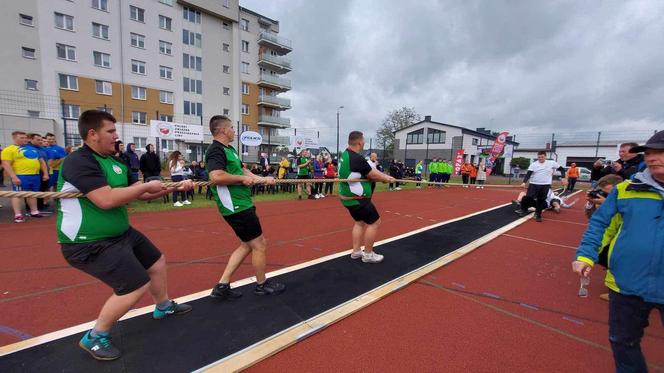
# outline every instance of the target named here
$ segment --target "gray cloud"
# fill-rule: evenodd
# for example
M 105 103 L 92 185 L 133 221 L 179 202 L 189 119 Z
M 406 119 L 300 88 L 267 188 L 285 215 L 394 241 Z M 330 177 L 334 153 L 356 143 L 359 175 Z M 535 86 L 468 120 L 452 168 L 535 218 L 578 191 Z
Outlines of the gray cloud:
M 656 1 L 446 1 L 423 0 L 413 1 L 380 0 L 316 1 L 285 1 L 242 0 L 241 5 L 280 21 L 282 35 L 293 40 L 293 90 L 287 94 L 293 99 L 293 109 L 285 113 L 297 127 L 319 128 L 324 145 L 332 146 L 335 141 L 336 107 L 343 105 L 342 134 L 357 128 L 372 136 L 388 111 L 404 106 L 412 106 L 422 115 L 432 115 L 435 120 L 470 127 L 487 127 L 525 135 L 556 131 L 640 130 L 664 128 L 664 21 L 664 2 Z

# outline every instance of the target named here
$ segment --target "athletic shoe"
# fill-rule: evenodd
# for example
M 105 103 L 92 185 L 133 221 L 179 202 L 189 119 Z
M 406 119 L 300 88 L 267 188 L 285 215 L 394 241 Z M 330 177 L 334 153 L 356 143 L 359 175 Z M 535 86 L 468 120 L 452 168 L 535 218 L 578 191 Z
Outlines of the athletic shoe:
M 403 189 L 401 187 L 397 187 L 396 186 L 395 190 L 399 191 Z
M 313 195 L 309 195 L 308 198 L 309 199 L 315 199 L 317 198 Z
M 277 295 L 285 291 L 286 286 L 283 284 L 275 282 L 270 280 L 266 280 L 263 284 L 257 284 L 253 293 L 260 296 L 267 295 Z
M 476 189 L 480 189 L 480 186 L 476 186 Z
M 320 198 L 325 198 L 326 196 L 327 195 L 321 194 L 320 193 Z
M 300 195 L 298 195 L 298 199 L 301 200 L 302 200 L 302 196 Z
M 373 251 L 369 253 L 363 252 L 362 258 L 362 262 L 367 263 L 380 263 L 384 258 L 384 256 L 376 253 Z
M 353 251 L 350 256 L 352 260 L 353 259 L 359 259 L 363 257 L 363 251 L 361 250 L 357 250 L 359 251 Z
M 416 189 L 421 189 L 421 186 L 416 186 Z
M 88 331 L 82 338 L 79 343 L 80 347 L 92 355 L 92 357 L 98 360 L 114 360 L 120 357 L 121 353 L 116 347 L 112 345 L 110 335 L 107 333 L 104 334 L 98 333 L 96 337 L 91 337 L 90 335 L 91 331 Z
M 179 304 L 172 300 L 170 306 L 165 310 L 159 310 L 156 306 L 153 312 L 153 319 L 162 319 L 167 317 L 171 315 L 179 315 L 187 313 L 192 310 L 192 306 L 185 304 Z
M 41 218 L 45 216 L 39 212 L 35 213 L 33 213 L 31 212 L 29 216 L 32 218 Z
M 191 202 L 187 200 L 186 200 L 182 202 L 184 206 L 185 205 L 191 205 Z
M 242 296 L 241 292 L 231 288 L 229 284 L 218 283 L 213 289 L 209 297 L 216 298 L 221 300 L 228 299 L 236 299 Z
M 542 217 L 537 215 L 535 217 L 535 221 L 538 222 L 542 222 Z
M 172 205 L 175 207 L 182 207 L 183 205 L 183 203 L 182 203 L 178 201 L 179 202 L 176 202 Z
M 16 215 L 14 218 L 14 222 L 17 223 L 21 223 L 25 222 L 25 217 L 22 215 Z
M 393 188 L 389 188 L 389 191 L 393 191 L 394 189 Z

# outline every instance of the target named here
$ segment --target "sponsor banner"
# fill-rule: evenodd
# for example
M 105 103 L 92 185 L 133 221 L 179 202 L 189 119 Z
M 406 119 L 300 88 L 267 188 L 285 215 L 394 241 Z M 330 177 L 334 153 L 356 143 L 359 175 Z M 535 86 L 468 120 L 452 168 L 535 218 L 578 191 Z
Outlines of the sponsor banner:
M 307 134 L 290 136 L 290 146 L 297 149 L 318 148 L 319 146 L 319 140 L 315 132 L 310 135 Z
M 497 136 L 491 149 L 489 153 L 489 157 L 486 161 L 487 175 L 488 177 L 491 173 L 495 163 L 495 161 L 500 155 L 505 147 L 506 140 L 508 133 L 507 131 L 503 131 Z
M 194 125 L 152 120 L 150 122 L 150 136 L 168 140 L 178 140 L 202 142 L 204 138 L 203 133 L 204 127 L 200 125 Z
M 250 146 L 258 146 L 262 144 L 262 137 L 259 133 L 252 131 L 244 131 L 240 136 L 240 140 L 243 145 Z
M 460 171 L 463 164 L 464 149 L 461 149 L 456 152 L 455 158 L 454 169 L 454 174 L 456 175 L 460 175 Z

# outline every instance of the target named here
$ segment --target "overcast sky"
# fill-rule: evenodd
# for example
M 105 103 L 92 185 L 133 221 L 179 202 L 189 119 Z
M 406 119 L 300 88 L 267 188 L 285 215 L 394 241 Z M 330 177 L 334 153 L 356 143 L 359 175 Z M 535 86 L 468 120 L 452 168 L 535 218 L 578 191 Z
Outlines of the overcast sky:
M 292 80 L 293 90 L 286 94 L 294 108 L 284 113 L 296 128 L 320 128 L 322 144 L 334 148 L 336 140 L 336 110 L 341 104 L 341 143 L 350 130 L 359 129 L 371 138 L 388 111 L 405 106 L 413 107 L 420 115 L 432 115 L 433 120 L 472 128 L 486 127 L 496 131 L 506 130 L 526 138 L 534 133 L 612 130 L 664 130 L 664 1 L 530 1 L 340 0 L 241 0 L 240 5 L 280 21 L 280 35 L 292 40 L 294 50 L 289 55 L 293 62 L 293 71 L 286 76 Z

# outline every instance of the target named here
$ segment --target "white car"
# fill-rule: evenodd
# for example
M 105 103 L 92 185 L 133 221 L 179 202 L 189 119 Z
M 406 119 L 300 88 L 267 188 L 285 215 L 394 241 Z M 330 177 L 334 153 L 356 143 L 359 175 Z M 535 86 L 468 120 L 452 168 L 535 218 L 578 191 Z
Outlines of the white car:
M 577 168 L 579 172 L 579 178 L 576 180 L 581 181 L 590 182 L 591 176 L 591 171 L 588 169 L 584 167 L 577 167 Z M 570 167 L 565 167 L 566 172 L 568 171 Z

